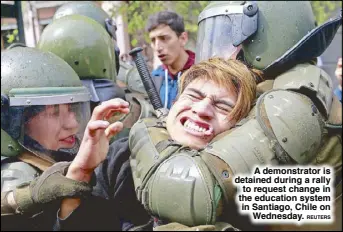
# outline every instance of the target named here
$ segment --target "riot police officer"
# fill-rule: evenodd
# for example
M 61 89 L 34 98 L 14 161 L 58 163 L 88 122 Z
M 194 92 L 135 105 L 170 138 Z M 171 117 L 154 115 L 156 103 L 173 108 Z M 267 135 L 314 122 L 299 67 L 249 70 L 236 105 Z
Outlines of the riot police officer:
M 214 2 L 207 6 L 199 16 L 196 58 L 196 62 L 215 56 L 240 59 L 250 66 L 263 71 L 265 80 L 258 85 L 258 99 L 248 118 L 241 122 L 235 130 L 210 145 L 206 152 L 220 157 L 224 161 L 211 169 L 215 176 L 215 170 L 224 165 L 228 165 L 231 176 L 236 174 L 247 173 L 257 164 L 298 164 L 331 165 L 335 171 L 335 222 L 330 225 L 320 225 L 316 224 L 303 226 L 309 230 L 314 229 L 330 229 L 341 230 L 341 216 L 342 212 L 341 203 L 341 176 L 342 154 L 341 132 L 342 124 L 341 106 L 333 91 L 331 79 L 325 71 L 315 66 L 316 58 L 322 54 L 329 45 L 341 23 L 341 15 L 317 27 L 310 3 L 306 1 L 298 2 L 276 2 L 258 1 L 254 2 L 238 1 L 228 1 L 224 2 Z M 230 181 L 226 182 L 217 178 L 224 194 L 226 203 L 233 202 Z M 239 228 L 243 229 L 250 223 L 248 218 L 235 219 L 231 216 L 231 223 Z M 296 230 L 299 228 L 289 225 L 274 225 L 269 228 L 273 230 L 288 229 Z M 249 140 L 247 134 L 259 135 Z M 264 146 L 260 141 L 268 141 Z M 295 104 L 298 110 L 292 108 Z M 233 211 L 230 215 L 236 215 Z
M 113 121 L 119 118 L 124 124 L 124 128 L 122 132 L 112 139 L 112 140 L 127 136 L 131 127 L 139 118 L 143 118 L 152 115 L 152 108 L 147 97 L 145 90 L 136 68 L 119 62 L 119 49 L 116 43 L 116 23 L 109 17 L 107 13 L 96 4 L 89 1 L 80 1 L 67 3 L 61 6 L 55 13 L 53 22 L 47 26 L 42 35 L 38 44 L 38 48 L 55 53 L 67 62 L 77 73 L 85 86 L 88 88 L 92 95 L 91 101 L 92 109 L 101 102 L 114 98 L 121 98 L 130 102 L 130 113 L 124 116 L 120 115 L 113 119 Z M 118 85 L 117 76 L 124 84 L 125 85 Z M 78 47 L 70 41 L 77 41 Z M 95 26 L 95 21 L 100 25 Z M 88 20 L 82 17 L 88 17 Z M 101 31 L 100 27 L 104 28 Z
M 23 229 L 28 230 L 47 229 L 51 228 L 47 220 L 41 218 L 41 214 L 31 219 L 21 215 L 21 210 L 11 206 L 13 202 L 13 190 L 17 187 L 31 181 L 56 162 L 73 160 L 79 148 L 86 125 L 90 118 L 90 109 L 89 104 L 90 98 L 88 90 L 84 87 L 75 71 L 64 61 L 54 54 L 27 47 L 15 47 L 1 53 L 1 177 L 1 203 L 2 229 L 7 230 Z M 21 197 L 18 192 L 17 198 L 25 202 L 25 197 Z
M 196 56 L 196 63 L 214 56 L 240 59 L 250 66 L 264 72 L 263 79 L 259 80 L 256 103 L 248 117 L 237 123 L 236 127 L 215 138 L 203 149 L 195 151 L 175 151 L 163 164 L 159 160 L 143 165 L 145 150 L 150 145 L 159 150 L 163 143 L 168 144 L 167 140 L 159 141 L 159 145 L 152 143 L 135 143 L 136 139 L 143 138 L 148 135 L 152 138 L 163 137 L 148 131 L 143 135 L 139 135 L 135 125 L 130 138 L 132 142 L 129 149 L 134 149 L 131 165 L 138 198 L 147 210 L 160 218 L 181 222 L 187 226 L 196 226 L 195 221 L 201 218 L 189 212 L 197 212 L 203 201 L 199 201 L 196 194 L 190 196 L 187 204 L 173 197 L 181 191 L 186 191 L 196 185 L 187 178 L 172 178 L 172 174 L 178 170 L 190 170 L 201 165 L 187 166 L 186 162 L 180 162 L 185 153 L 194 158 L 195 163 L 198 157 L 206 163 L 207 168 L 202 171 L 204 176 L 210 171 L 215 181 L 219 186 L 223 204 L 216 205 L 214 199 L 210 205 L 218 210 L 223 209 L 220 215 L 215 209 L 205 220 L 196 223 L 202 225 L 225 221 L 240 229 L 258 229 L 249 219 L 238 215 L 235 200 L 235 189 L 232 183 L 233 176 L 248 173 L 258 164 L 285 165 L 327 164 L 335 169 L 336 207 L 336 221 L 331 225 L 323 226 L 313 225 L 317 228 L 341 229 L 341 166 L 342 162 L 341 123 L 341 104 L 333 94 L 331 78 L 321 69 L 315 65 L 315 59 L 325 51 L 341 23 L 341 16 L 331 20 L 318 27 L 315 26 L 315 19 L 309 2 L 275 2 L 259 1 L 255 2 L 238 1 L 212 2 L 199 16 L 199 25 Z M 165 155 L 164 151 L 175 146 L 171 143 L 160 152 L 161 159 Z M 284 225 L 274 225 L 271 230 L 281 229 Z M 172 183 L 179 188 L 165 190 Z M 170 210 L 175 205 L 183 205 L 177 210 Z M 215 184 L 208 192 L 217 192 Z M 154 171 L 142 172 L 143 167 Z M 203 188 L 209 188 L 204 183 Z M 169 229 L 174 228 L 172 223 Z M 168 225 L 162 227 L 168 229 Z

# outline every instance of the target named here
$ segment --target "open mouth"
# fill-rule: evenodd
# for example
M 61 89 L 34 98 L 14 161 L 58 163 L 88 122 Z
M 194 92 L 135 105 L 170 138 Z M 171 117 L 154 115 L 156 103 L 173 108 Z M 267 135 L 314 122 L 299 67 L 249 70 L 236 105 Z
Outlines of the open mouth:
M 73 135 L 71 136 L 70 136 L 60 140 L 60 141 L 69 145 L 74 145 L 76 141 L 76 137 L 77 136 Z
M 195 120 L 190 119 L 192 118 L 187 117 L 183 117 L 180 121 L 186 131 L 194 135 L 199 136 L 208 136 L 212 135 L 213 131 L 213 129 L 209 124 Z
M 158 58 L 161 60 L 165 60 L 166 59 L 166 55 L 158 55 Z

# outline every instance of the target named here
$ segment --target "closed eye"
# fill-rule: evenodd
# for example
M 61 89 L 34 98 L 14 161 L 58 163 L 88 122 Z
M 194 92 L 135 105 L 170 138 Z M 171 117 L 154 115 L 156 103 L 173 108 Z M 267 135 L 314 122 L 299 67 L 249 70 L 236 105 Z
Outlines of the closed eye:
M 216 104 L 215 107 L 221 111 L 223 111 L 225 113 L 230 113 L 232 109 L 231 107 L 225 104 Z
M 193 99 L 201 100 L 201 96 L 195 94 L 191 94 L 189 94 L 191 93 L 185 94 Z
M 203 93 L 196 89 L 192 88 L 188 88 L 185 92 L 185 94 L 193 99 L 197 99 L 200 100 L 206 97 L 207 96 L 203 94 Z

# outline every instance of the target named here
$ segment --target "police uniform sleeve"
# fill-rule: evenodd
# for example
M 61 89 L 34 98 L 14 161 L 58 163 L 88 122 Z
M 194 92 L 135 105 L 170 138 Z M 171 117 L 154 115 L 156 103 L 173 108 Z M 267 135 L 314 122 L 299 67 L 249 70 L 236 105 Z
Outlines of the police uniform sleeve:
M 111 144 L 107 158 L 104 161 L 95 171 L 96 179 L 96 184 L 93 189 L 92 196 L 83 200 L 79 207 L 74 210 L 68 217 L 63 220 L 58 217 L 58 211 L 57 214 L 57 219 L 53 228 L 55 231 L 66 230 L 107 230 L 112 229 L 117 231 L 120 227 L 120 223 L 116 214 L 117 208 L 114 204 L 112 192 L 113 192 L 112 188 L 116 185 L 116 177 L 120 171 L 122 165 L 128 153 L 128 147 L 125 138 Z

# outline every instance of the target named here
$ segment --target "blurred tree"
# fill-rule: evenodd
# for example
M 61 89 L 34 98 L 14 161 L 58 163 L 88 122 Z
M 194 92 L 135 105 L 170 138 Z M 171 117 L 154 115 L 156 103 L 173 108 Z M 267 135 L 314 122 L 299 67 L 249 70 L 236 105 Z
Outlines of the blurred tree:
M 131 46 L 137 46 L 137 44 L 141 44 L 138 46 L 142 46 L 146 43 L 149 43 L 149 39 L 148 35 L 145 31 L 145 27 L 147 20 L 150 15 L 155 13 L 164 9 L 164 5 L 163 1 L 125 1 L 118 7 L 112 9 L 112 16 L 120 14 L 124 17 L 128 24 L 128 34 L 129 32 Z
M 9 33 L 6 35 L 7 39 L 7 43 L 11 44 L 12 43 L 16 41 L 17 42 L 19 41 L 18 34 L 18 30 L 16 29 L 14 29 L 12 33 Z
M 342 7 L 342 2 L 340 1 L 310 1 L 311 3 L 312 8 L 316 18 L 318 25 L 320 25 L 327 21 L 332 14 L 337 11 L 337 9 Z

